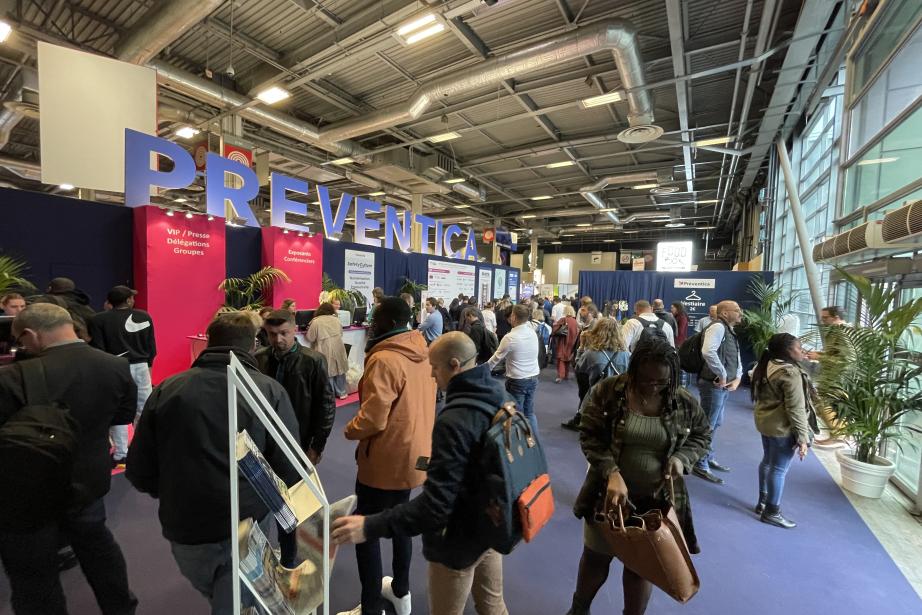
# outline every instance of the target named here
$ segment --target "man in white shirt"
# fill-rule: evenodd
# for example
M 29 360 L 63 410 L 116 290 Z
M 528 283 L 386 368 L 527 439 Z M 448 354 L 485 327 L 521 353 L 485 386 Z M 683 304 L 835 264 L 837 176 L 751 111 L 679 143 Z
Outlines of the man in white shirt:
M 699 333 L 703 331 L 712 321 L 716 320 L 717 316 L 717 305 L 711 305 L 709 308 L 709 315 L 702 318 L 698 320 L 695 326 L 695 331 Z
M 717 306 L 717 317 L 703 333 L 702 348 L 702 357 L 705 365 L 698 377 L 698 385 L 702 409 L 708 417 L 712 433 L 711 444 L 708 454 L 700 459 L 693 470 L 695 475 L 717 484 L 723 484 L 724 480 L 714 475 L 711 471 L 730 472 L 729 468 L 715 461 L 714 446 L 716 432 L 722 423 L 726 400 L 730 392 L 735 391 L 740 384 L 742 373 L 742 365 L 738 340 L 733 328 L 742 321 L 742 313 L 739 305 L 733 301 L 722 301 Z
M 651 335 L 662 339 L 675 348 L 674 334 L 671 327 L 653 313 L 651 305 L 647 300 L 640 300 L 635 303 L 635 316 L 625 322 L 623 326 L 622 333 L 626 347 L 632 352 L 643 334 Z
M 529 421 L 535 434 L 537 434 L 538 426 L 534 410 L 534 398 L 540 371 L 538 361 L 539 343 L 537 334 L 530 324 L 530 315 L 528 307 L 524 305 L 515 305 L 509 317 L 509 322 L 513 328 L 502 339 L 495 353 L 488 361 L 491 370 L 501 361 L 505 359 L 506 390 L 512 395 L 516 402 L 517 408 Z
M 552 325 L 564 316 L 564 309 L 566 304 L 557 297 L 555 297 L 552 309 L 551 314 Z

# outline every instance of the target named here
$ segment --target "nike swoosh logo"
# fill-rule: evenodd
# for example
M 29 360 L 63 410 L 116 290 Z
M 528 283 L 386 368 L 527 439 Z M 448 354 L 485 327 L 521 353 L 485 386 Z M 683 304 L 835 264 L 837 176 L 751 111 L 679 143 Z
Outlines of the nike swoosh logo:
M 133 320 L 133 314 L 131 314 L 125 322 L 125 329 L 130 333 L 135 333 L 143 330 L 150 327 L 151 323 L 147 321 L 139 323 Z

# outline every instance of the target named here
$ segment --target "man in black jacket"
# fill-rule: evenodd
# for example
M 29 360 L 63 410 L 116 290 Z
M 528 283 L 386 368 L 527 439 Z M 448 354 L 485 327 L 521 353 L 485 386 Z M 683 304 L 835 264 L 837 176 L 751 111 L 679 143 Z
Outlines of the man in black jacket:
M 88 326 L 90 322 L 95 315 L 95 311 L 90 305 L 90 298 L 88 294 L 77 288 L 75 282 L 69 278 L 63 277 L 58 277 L 51 280 L 47 288 L 46 293 L 59 297 L 64 301 L 69 312 L 73 315 L 79 316 Z
M 673 339 L 677 339 L 678 331 L 678 326 L 675 318 L 672 313 L 665 308 L 665 305 L 662 299 L 658 298 L 654 300 L 652 305 L 654 314 L 661 320 L 669 324 L 673 331 Z
M 57 552 L 60 537 L 70 542 L 103 614 L 132 614 L 138 602 L 129 590 L 126 564 L 119 546 L 106 525 L 104 498 L 110 488 L 109 425 L 130 423 L 134 416 L 136 392 L 127 361 L 90 347 L 76 336 L 71 316 L 64 307 L 42 303 L 30 306 L 19 314 L 13 324 L 13 335 L 43 367 L 49 400 L 64 405 L 80 427 L 72 469 L 69 497 L 62 497 L 64 509 L 28 510 L 24 502 L 7 500 L 0 506 L 0 558 L 10 580 L 13 610 L 18 614 L 67 614 L 65 600 L 58 576 Z M 0 369 L 0 426 L 26 404 L 21 363 Z M 28 472 L 29 468 L 3 467 L 2 472 Z M 16 494 L 4 493 L 3 498 L 15 498 Z
M 499 381 L 491 377 L 488 366 L 475 364 L 476 350 L 470 338 L 459 332 L 449 332 L 430 345 L 429 356 L 433 376 L 446 395 L 445 406 L 436 418 L 432 439 L 432 452 L 422 493 L 407 503 L 368 517 L 348 516 L 334 522 L 332 538 L 338 543 L 361 543 L 368 539 L 423 534 L 423 553 L 429 564 L 429 612 L 441 615 L 462 615 L 469 591 L 473 596 L 478 615 L 508 615 L 502 593 L 502 558 L 477 531 L 484 512 L 477 506 L 477 492 L 486 479 L 476 451 L 496 412 L 510 398 Z
M 289 310 L 276 310 L 266 318 L 264 327 L 267 333 L 269 347 L 259 349 L 255 355 L 260 371 L 282 384 L 290 398 L 299 427 L 300 440 L 310 461 L 315 464 L 319 462 L 335 420 L 335 398 L 329 381 L 326 360 L 323 355 L 299 344 L 295 336 L 296 330 L 294 315 Z
M 89 323 L 91 342 L 93 346 L 113 355 L 125 357 L 129 362 L 132 377 L 138 389 L 135 420 L 139 417 L 152 390 L 151 369 L 156 353 L 156 344 L 152 318 L 147 312 L 134 307 L 134 297 L 138 292 L 122 284 L 112 288 L 107 295 L 107 302 L 112 308 L 95 315 Z M 129 437 L 127 424 L 112 427 L 111 432 L 114 448 L 112 463 L 114 467 L 124 466 L 128 451 Z
M 231 566 L 230 498 L 228 433 L 227 372 L 231 352 L 237 357 L 286 428 L 297 438 L 298 426 L 287 394 L 280 384 L 259 372 L 252 354 L 255 344 L 256 327 L 249 315 L 241 312 L 218 315 L 207 328 L 208 345 L 190 369 L 165 380 L 155 388 L 146 405 L 129 451 L 126 476 L 137 489 L 159 499 L 159 516 L 164 537 L 171 542 L 172 552 L 181 572 L 210 603 L 213 614 L 232 614 L 232 583 L 237 582 L 237 573 Z M 238 411 L 238 430 L 246 431 L 279 477 L 289 485 L 297 481 L 297 473 L 260 421 L 242 404 Z M 252 518 L 265 526 L 269 511 L 247 480 L 239 481 L 240 519 Z M 251 603 L 251 598 L 245 595 L 244 604 Z

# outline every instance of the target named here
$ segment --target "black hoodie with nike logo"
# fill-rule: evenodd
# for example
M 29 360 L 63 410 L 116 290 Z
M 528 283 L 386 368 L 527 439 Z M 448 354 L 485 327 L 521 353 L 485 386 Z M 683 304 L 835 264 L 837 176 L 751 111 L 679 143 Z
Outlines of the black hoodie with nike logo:
M 131 364 L 142 363 L 152 364 L 156 354 L 156 345 L 152 318 L 148 313 L 142 310 L 131 308 L 120 309 L 116 308 L 96 314 L 88 324 L 92 337 L 91 344 L 107 353 L 125 357 Z

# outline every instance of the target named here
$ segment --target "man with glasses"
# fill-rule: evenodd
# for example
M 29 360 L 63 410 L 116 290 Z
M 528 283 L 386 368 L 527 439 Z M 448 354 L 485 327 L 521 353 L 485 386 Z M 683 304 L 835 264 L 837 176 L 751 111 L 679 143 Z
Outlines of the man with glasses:
M 432 376 L 445 394 L 445 406 L 436 418 L 432 436 L 432 451 L 422 492 L 409 502 L 373 515 L 344 517 L 334 522 L 332 535 L 337 544 L 423 534 L 423 553 L 429 564 L 428 594 L 429 612 L 441 615 L 462 615 L 468 598 L 472 593 L 477 615 L 509 615 L 503 599 L 502 556 L 490 548 L 487 537 L 476 532 L 476 520 L 483 516 L 479 493 L 487 478 L 476 455 L 476 451 L 497 410 L 511 399 L 499 381 L 491 377 L 489 365 L 476 365 L 477 350 L 471 339 L 462 332 L 449 332 L 431 344 L 429 355 Z M 403 611 L 395 601 L 398 615 L 409 615 L 409 603 Z
M 703 331 L 702 354 L 704 366 L 699 376 L 698 383 L 701 405 L 709 419 L 712 435 L 711 443 L 708 453 L 698 461 L 693 471 L 695 475 L 716 484 L 723 484 L 724 480 L 715 475 L 710 471 L 729 472 L 730 468 L 716 461 L 714 450 L 714 439 L 717 429 L 722 424 L 726 400 L 730 392 L 735 391 L 740 384 L 742 373 L 739 342 L 734 327 L 742 321 L 742 312 L 740 306 L 734 301 L 724 300 L 717 305 L 716 318 Z

